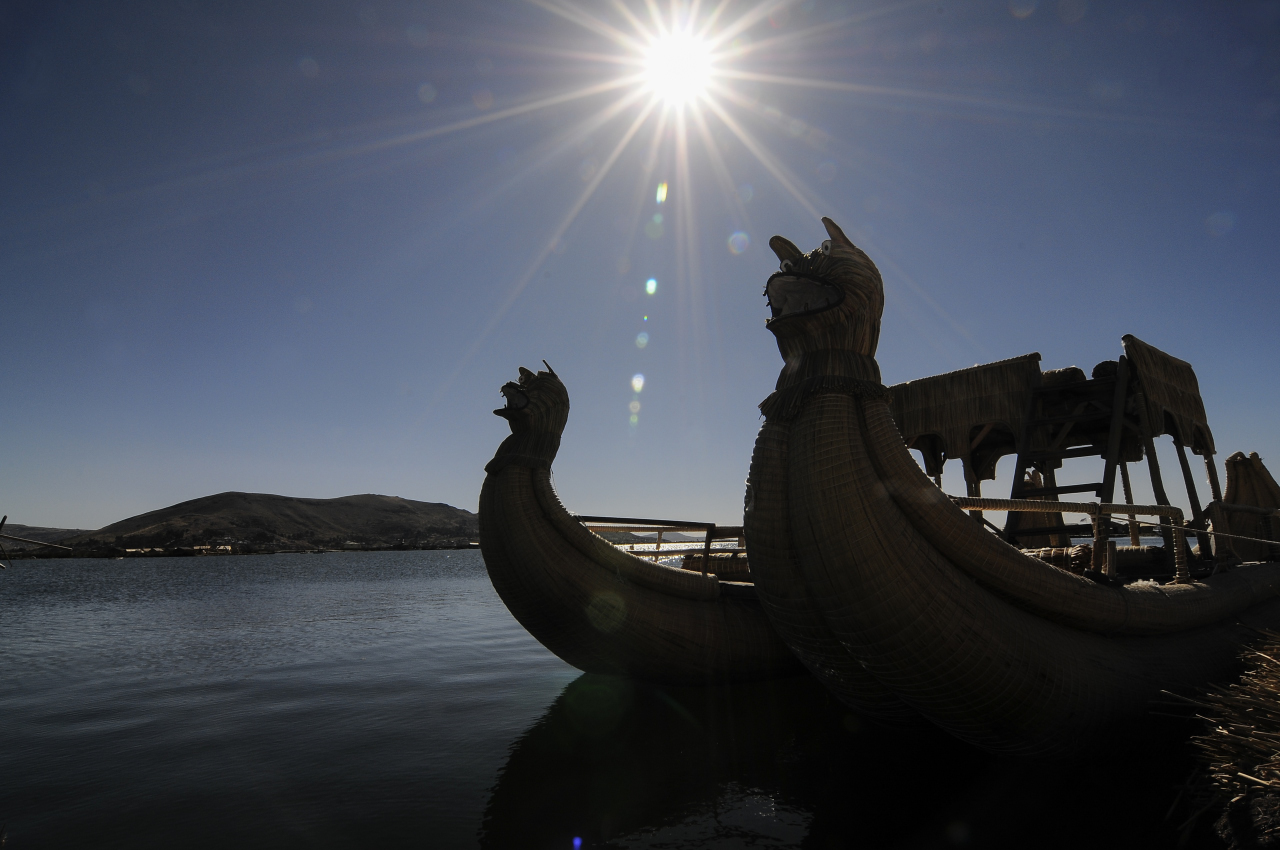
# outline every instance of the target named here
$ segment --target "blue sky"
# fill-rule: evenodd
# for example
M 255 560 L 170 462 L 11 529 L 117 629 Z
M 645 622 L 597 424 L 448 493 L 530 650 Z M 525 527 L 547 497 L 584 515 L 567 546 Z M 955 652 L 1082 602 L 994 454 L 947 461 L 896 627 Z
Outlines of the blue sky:
M 317 497 L 373 492 L 475 508 L 486 462 L 506 432 L 497 387 L 545 357 L 565 380 L 574 406 L 554 473 L 571 511 L 737 522 L 761 401 L 780 367 L 760 289 L 776 265 L 766 241 L 781 232 L 807 251 L 825 238 L 816 215 L 835 217 L 883 270 L 887 303 L 878 358 L 887 384 L 1037 350 L 1046 369 L 1116 358 L 1128 332 L 1195 364 L 1220 452 L 1255 451 L 1279 465 L 1280 89 L 1280 2 L 872 2 L 726 3 L 709 36 L 742 26 L 719 46 L 710 93 L 678 113 L 635 82 L 644 35 L 613 5 L 515 2 L 191 3 L 10 3 L 0 7 L 0 302 L 3 306 L 0 510 L 22 524 L 89 527 L 225 489 Z M 675 9 L 703 26 L 713 3 Z M 643 4 L 629 4 L 641 25 L 654 29 Z M 947 490 L 964 486 L 949 465 Z

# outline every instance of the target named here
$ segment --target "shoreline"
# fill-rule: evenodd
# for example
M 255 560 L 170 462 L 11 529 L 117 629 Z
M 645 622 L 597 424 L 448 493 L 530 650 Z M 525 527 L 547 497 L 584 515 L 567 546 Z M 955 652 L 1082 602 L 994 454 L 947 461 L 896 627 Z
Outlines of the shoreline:
M 429 544 L 360 544 L 339 546 L 291 547 L 275 547 L 267 545 L 234 545 L 212 551 L 195 547 L 142 547 L 138 548 L 96 547 L 68 552 L 58 551 L 22 550 L 9 552 L 6 561 L 76 559 L 171 558 L 193 557 L 198 558 L 221 557 L 236 555 L 304 554 L 321 554 L 349 552 L 422 551 L 455 550 L 479 550 L 479 541 L 465 538 L 457 538 Z

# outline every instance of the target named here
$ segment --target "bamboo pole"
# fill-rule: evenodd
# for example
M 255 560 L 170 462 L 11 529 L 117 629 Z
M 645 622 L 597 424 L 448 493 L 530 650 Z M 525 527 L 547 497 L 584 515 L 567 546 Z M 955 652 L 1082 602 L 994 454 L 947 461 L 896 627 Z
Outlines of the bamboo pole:
M 1195 525 L 1200 530 L 1206 529 L 1205 516 L 1195 487 L 1194 480 L 1186 454 L 1186 450 L 1181 440 L 1175 439 L 1174 442 L 1188 495 Z M 1197 533 L 1197 539 L 1202 559 L 1207 557 L 1210 550 L 1210 541 L 1208 535 Z
M 1127 468 L 1127 463 L 1122 461 L 1119 465 L 1121 474 L 1123 491 L 1126 504 L 1133 505 L 1133 498 L 1131 484 Z M 1131 545 L 1136 547 L 1141 545 L 1139 531 L 1135 514 L 1127 514 L 1130 540 Z
M 1142 440 L 1147 457 L 1153 492 L 1158 503 L 1162 505 L 1170 504 L 1163 483 L 1148 415 L 1145 394 L 1139 391 L 1136 396 Z M 1162 520 L 1161 525 L 1162 535 L 1167 550 L 1172 549 L 1174 533 Z

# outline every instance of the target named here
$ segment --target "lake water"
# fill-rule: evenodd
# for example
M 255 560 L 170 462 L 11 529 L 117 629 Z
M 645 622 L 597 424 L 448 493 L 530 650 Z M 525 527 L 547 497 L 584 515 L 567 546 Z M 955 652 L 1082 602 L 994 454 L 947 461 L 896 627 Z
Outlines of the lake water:
M 1193 763 L 1177 736 L 1119 738 L 1064 765 L 1026 762 L 983 755 L 928 727 L 886 731 L 846 713 L 808 678 L 730 688 L 665 689 L 579 673 L 547 652 L 514 621 L 491 588 L 478 551 L 444 551 L 135 560 L 18 561 L 0 575 L 0 817 L 9 847 L 364 847 L 515 848 L 632 847 L 657 848 L 1172 847 L 1187 807 L 1164 819 Z

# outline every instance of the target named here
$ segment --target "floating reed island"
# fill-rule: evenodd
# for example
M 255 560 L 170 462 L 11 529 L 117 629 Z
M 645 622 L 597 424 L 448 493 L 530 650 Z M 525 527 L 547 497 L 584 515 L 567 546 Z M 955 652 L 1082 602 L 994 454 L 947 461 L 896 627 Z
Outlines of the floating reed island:
M 1280 628 L 1280 555 L 1276 548 L 1276 503 L 1237 477 L 1265 473 L 1260 463 L 1228 464 L 1228 496 L 1222 495 L 1213 461 L 1214 443 L 1191 366 L 1130 335 L 1123 338 L 1124 356 L 1093 368 L 1041 371 L 1038 353 L 886 388 L 875 359 L 884 301 L 881 277 L 873 262 L 829 219 L 822 219 L 829 238 L 808 254 L 780 236 L 770 240 L 781 267 L 766 283 L 773 332 L 784 362 L 775 391 L 760 405 L 765 418 L 756 442 L 747 487 L 744 533 L 756 590 L 775 628 L 806 666 L 851 708 L 890 720 L 920 715 L 963 739 L 990 750 L 1030 754 L 1061 753 L 1110 724 L 1142 717 L 1165 690 L 1184 694 L 1234 675 L 1242 645 L 1260 628 Z M 1167 498 L 1153 440 L 1172 436 L 1192 510 L 1190 522 Z M 1016 453 L 1015 483 L 1009 499 L 982 499 L 981 481 L 993 479 L 998 458 Z M 1069 485 L 1055 480 L 1064 458 L 1100 458 L 1101 481 Z M 1158 505 L 1131 505 L 1128 464 L 1145 458 Z M 942 462 L 961 459 L 968 497 L 952 498 L 941 490 Z M 1204 459 L 1212 499 L 1200 500 L 1186 450 Z M 1164 545 L 1143 547 L 1138 534 L 1146 526 Z M 984 519 L 989 511 L 1009 512 L 1003 529 Z M 1061 501 L 1061 495 L 1085 493 L 1097 501 Z M 1083 515 L 1087 522 L 1069 527 L 1061 515 Z M 1115 503 L 1117 478 L 1127 498 Z M 908 448 L 921 452 L 923 470 Z
M 512 432 L 487 466 L 479 509 L 481 549 L 492 584 L 513 615 L 537 640 L 568 663 L 587 672 L 626 675 L 645 680 L 675 684 L 758 679 L 803 674 L 802 667 L 771 626 L 756 596 L 744 560 L 711 550 L 715 538 L 739 538 L 742 529 L 717 529 L 716 524 L 570 515 L 561 504 L 549 477 L 570 409 L 565 386 L 548 365 L 548 372 L 520 369 L 520 378 L 501 387 L 507 405 L 493 412 L 507 419 Z M 585 527 L 588 520 L 612 529 L 703 530 L 704 545 L 683 562 L 691 568 L 664 565 L 622 550 Z

